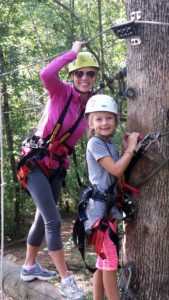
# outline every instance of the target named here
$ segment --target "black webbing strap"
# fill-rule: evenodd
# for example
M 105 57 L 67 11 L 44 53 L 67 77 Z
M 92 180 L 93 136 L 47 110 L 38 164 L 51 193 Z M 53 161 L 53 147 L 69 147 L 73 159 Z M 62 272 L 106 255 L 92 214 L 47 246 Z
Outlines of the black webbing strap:
M 31 151 L 26 155 L 22 158 L 20 160 L 17 166 L 17 170 L 19 171 L 22 166 L 28 161 L 30 160 L 28 159 L 32 159 L 32 157 L 36 156 L 36 160 L 40 160 L 44 157 L 48 155 L 48 150 L 46 149 L 41 149 L 35 148 L 37 149 L 32 149 L 32 151 Z
M 84 115 L 85 110 L 86 109 L 82 110 L 78 118 L 72 127 L 67 130 L 68 131 L 64 133 L 59 139 L 59 143 L 63 143 L 72 133 L 73 135 L 74 130 L 75 131 L 79 124 L 81 120 Z
M 53 141 L 60 130 L 64 119 L 68 110 L 69 106 L 73 96 L 72 93 L 71 94 L 61 114 L 58 119 L 56 124 L 55 125 L 53 130 L 51 134 L 50 134 L 46 137 L 44 138 L 44 142 Z
M 79 218 L 77 218 L 74 224 L 73 231 L 73 240 L 75 245 L 77 246 L 82 258 L 86 268 L 92 273 L 93 273 L 98 269 L 90 267 L 86 262 L 85 257 L 85 251 L 86 235 L 84 227 L 84 223 L 79 220 Z
M 124 172 L 125 181 L 128 183 L 131 172 L 134 167 L 137 163 L 141 157 L 143 152 L 144 152 L 144 150 L 140 148 L 138 152 L 135 153 L 130 162 L 128 166 Z

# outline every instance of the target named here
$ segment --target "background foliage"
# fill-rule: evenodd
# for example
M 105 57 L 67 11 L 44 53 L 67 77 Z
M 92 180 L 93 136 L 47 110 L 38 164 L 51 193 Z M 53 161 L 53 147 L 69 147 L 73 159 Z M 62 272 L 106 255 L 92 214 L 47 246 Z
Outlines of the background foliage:
M 47 95 L 39 79 L 39 72 L 44 65 L 50 60 L 49 57 L 53 57 L 71 48 L 72 42 L 76 40 L 87 41 L 99 34 L 100 29 L 104 30 L 110 28 L 111 25 L 125 20 L 125 12 L 123 3 L 121 1 L 109 0 L 96 1 L 92 0 L 74 0 L 55 1 L 53 0 L 32 0 L 28 1 L 14 0 L 7 0 L 0 3 L 0 62 L 2 102 L 3 139 L 4 161 L 5 201 L 5 235 L 11 238 L 20 236 L 25 234 L 25 223 L 26 217 L 30 217 L 34 212 L 34 206 L 32 201 L 21 189 L 16 177 L 16 167 L 17 161 L 20 155 L 20 147 L 21 143 L 30 131 L 35 127 L 40 116 L 44 105 L 47 99 Z M 115 74 L 125 66 L 125 44 L 123 40 L 118 40 L 111 30 L 104 34 L 96 38 L 88 45 L 88 49 L 96 55 L 103 65 L 104 73 L 102 72 L 100 79 L 104 79 L 104 75 L 111 80 Z M 71 212 L 75 212 L 75 209 L 78 199 L 80 188 L 77 181 L 77 169 L 75 166 L 75 161 L 71 157 L 71 166 L 66 181 L 66 186 L 63 190 L 60 205 L 62 212 L 66 209 L 66 201 L 68 201 Z M 79 143 L 76 148 L 76 155 L 78 159 L 78 172 L 83 183 L 85 183 L 86 166 L 85 163 L 85 154 L 86 136 Z M 111 93 L 118 100 L 119 95 L 117 82 L 112 80 L 109 89 L 107 86 L 103 92 Z M 64 80 L 69 80 L 66 67 L 60 74 Z M 100 54 L 101 49 L 104 56 L 104 61 Z M 99 11 L 101 14 L 101 19 L 99 22 Z M 117 140 L 119 140 L 119 134 L 117 134 Z

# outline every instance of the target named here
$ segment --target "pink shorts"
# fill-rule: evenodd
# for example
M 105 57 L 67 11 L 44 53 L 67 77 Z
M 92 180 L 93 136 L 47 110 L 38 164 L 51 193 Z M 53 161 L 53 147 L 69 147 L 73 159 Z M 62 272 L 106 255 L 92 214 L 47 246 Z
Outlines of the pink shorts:
M 99 256 L 97 257 L 96 266 L 99 270 L 105 270 L 110 271 L 117 270 L 118 268 L 118 257 L 117 250 L 115 245 L 109 237 L 108 228 L 105 233 L 102 247 L 101 252 L 102 253 L 104 253 L 104 259 Z M 117 230 L 116 222 L 111 222 L 109 223 L 114 232 L 118 231 Z M 93 227 L 97 226 L 100 220 L 97 220 Z

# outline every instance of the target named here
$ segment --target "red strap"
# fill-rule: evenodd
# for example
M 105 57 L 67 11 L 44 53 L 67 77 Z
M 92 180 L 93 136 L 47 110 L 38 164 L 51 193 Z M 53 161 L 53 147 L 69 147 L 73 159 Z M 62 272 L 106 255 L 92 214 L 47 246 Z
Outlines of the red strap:
M 120 182 L 120 187 L 121 189 L 125 189 L 130 191 L 133 192 L 134 195 L 139 196 L 141 195 L 141 191 L 138 189 L 130 185 L 125 182 L 121 183 Z
M 62 155 L 64 152 L 66 156 L 68 155 L 69 151 L 67 147 L 64 145 L 62 143 L 61 145 L 59 141 L 55 140 L 55 141 L 50 143 L 48 147 L 48 150 L 51 152 L 49 153 L 61 155 Z
M 88 239 L 88 243 L 89 245 L 93 245 L 94 247 L 94 249 L 97 255 L 100 255 L 102 247 L 104 236 L 105 232 L 101 231 L 97 226 L 95 229 L 90 235 Z
M 22 166 L 18 172 L 17 177 L 18 175 L 18 178 L 21 182 L 22 187 L 25 189 L 26 187 L 26 179 L 27 175 L 30 171 L 30 169 L 25 165 L 23 166 Z
M 17 174 L 18 178 L 20 181 L 23 188 L 26 189 L 26 178 L 31 169 L 25 164 L 26 165 L 23 165 L 20 169 Z M 48 176 L 48 168 L 46 167 L 44 162 L 42 161 L 44 160 L 40 160 L 39 162 L 38 160 L 38 165 L 39 165 L 46 176 Z M 31 164 L 31 159 L 30 162 Z
M 38 164 L 41 168 L 44 174 L 48 177 L 49 175 L 48 169 L 45 164 L 43 160 L 39 160 L 41 161 L 38 161 Z

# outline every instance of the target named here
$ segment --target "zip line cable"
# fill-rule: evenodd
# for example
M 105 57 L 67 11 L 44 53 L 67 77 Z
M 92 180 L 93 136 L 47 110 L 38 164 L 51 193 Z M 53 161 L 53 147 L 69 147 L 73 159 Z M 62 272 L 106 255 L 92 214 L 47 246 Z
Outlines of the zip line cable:
M 96 39 L 97 38 L 111 30 L 112 30 L 112 25 L 111 27 L 107 29 L 100 32 L 98 32 L 100 33 L 96 35 L 85 42 L 84 41 L 84 45 L 86 45 L 90 43 Z
M 141 181 L 134 187 L 138 188 L 141 187 L 143 185 L 152 177 L 163 167 L 167 164 L 169 160 L 169 156 L 167 157 L 149 174 Z
M 141 20 L 134 20 L 135 23 L 142 24 L 147 24 L 158 25 L 169 26 L 169 23 L 155 21 Z
M 3 164 L 3 143 L 2 132 L 3 134 L 2 125 L 2 99 L 1 88 L 1 84 L 0 87 L 0 152 L 1 170 L 1 254 L 0 271 L 0 277 L 1 295 L 1 299 L 3 300 L 3 276 L 2 278 L 3 270 L 3 265 L 4 247 L 4 183 L 5 185 L 4 181 Z

